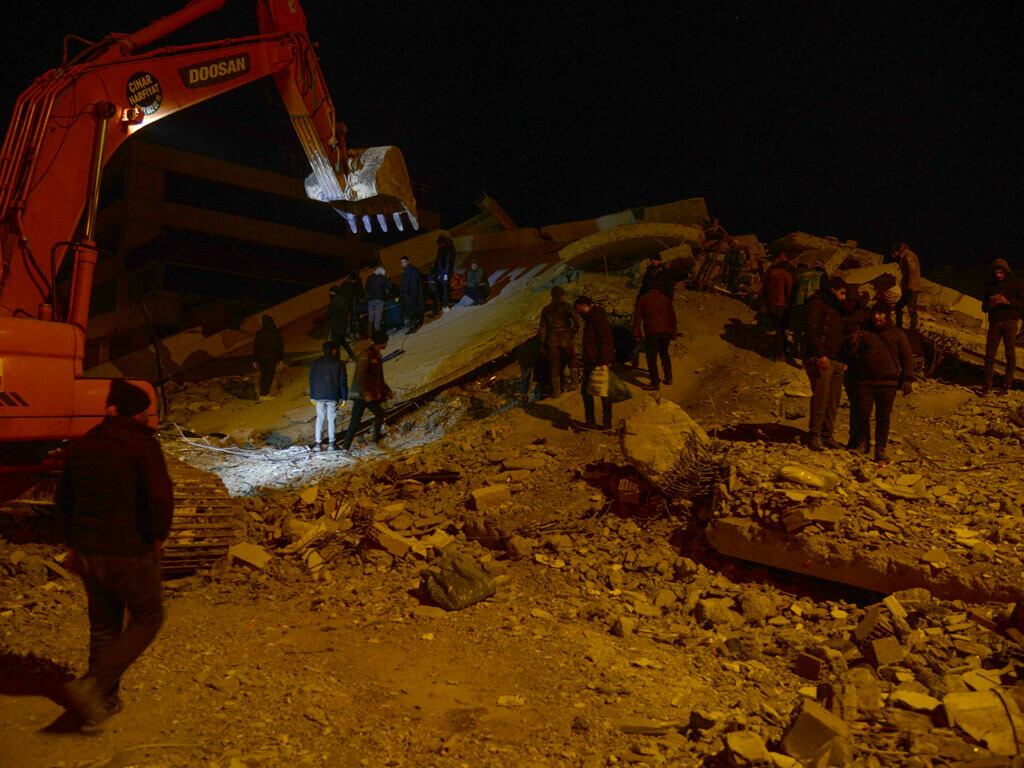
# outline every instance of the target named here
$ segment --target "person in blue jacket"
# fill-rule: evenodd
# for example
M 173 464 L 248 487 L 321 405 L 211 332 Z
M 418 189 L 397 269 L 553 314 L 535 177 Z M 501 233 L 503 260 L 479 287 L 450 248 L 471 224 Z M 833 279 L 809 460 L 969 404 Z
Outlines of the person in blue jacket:
M 348 398 L 348 386 L 346 368 L 338 359 L 338 348 L 332 341 L 326 341 L 322 346 L 323 355 L 311 365 L 309 379 L 309 395 L 316 408 L 315 437 L 313 448 L 317 452 L 325 449 L 322 439 L 325 420 L 327 425 L 327 446 L 329 450 L 338 450 L 335 444 L 336 434 L 336 420 L 339 401 L 343 406 Z

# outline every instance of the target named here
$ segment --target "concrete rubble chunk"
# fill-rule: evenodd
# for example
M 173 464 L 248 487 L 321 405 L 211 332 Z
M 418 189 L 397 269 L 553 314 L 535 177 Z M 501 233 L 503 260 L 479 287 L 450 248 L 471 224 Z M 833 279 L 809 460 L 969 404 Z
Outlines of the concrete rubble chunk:
M 637 624 L 636 620 L 626 617 L 619 617 L 614 622 L 611 630 L 613 635 L 623 638 L 628 638 L 632 636 Z
M 709 444 L 707 433 L 681 407 L 668 400 L 660 400 L 652 396 L 645 399 L 626 420 L 621 439 L 623 455 L 643 476 L 656 485 L 670 481 L 681 462 L 685 464 L 693 458 L 695 445 L 703 447 Z
M 913 711 L 929 714 L 935 711 L 943 703 L 939 700 L 926 694 L 905 690 L 898 690 L 889 695 L 889 704 L 900 706 Z
M 425 569 L 421 572 L 421 587 L 436 604 L 449 611 L 460 610 L 493 596 L 496 590 L 496 583 L 493 577 L 480 568 L 470 557 L 449 549 L 442 557 L 437 567 Z
M 240 561 L 261 570 L 266 567 L 273 556 L 262 547 L 248 542 L 242 542 L 234 545 L 228 549 L 228 558 Z
M 897 638 L 891 636 L 871 641 L 869 646 L 871 654 L 877 666 L 883 666 L 900 663 L 905 657 L 905 650 L 902 646 Z
M 788 755 L 802 761 L 811 761 L 816 759 L 828 746 L 833 739 L 848 739 L 850 731 L 848 724 L 815 702 L 808 700 L 804 702 L 800 713 L 783 739 L 782 744 Z
M 542 468 L 550 462 L 540 457 L 523 457 L 521 458 L 513 458 L 507 459 L 502 462 L 505 470 L 536 470 Z
M 770 760 L 767 747 L 763 739 L 752 731 L 743 730 L 727 733 L 724 741 L 731 757 L 741 765 L 761 765 Z
M 989 691 L 963 692 L 948 693 L 943 699 L 942 703 L 950 725 L 960 728 L 972 738 L 983 744 L 993 753 L 1000 756 L 1013 756 L 1018 754 L 1018 745 L 1014 736 L 1014 721 L 1008 713 L 1011 709 L 1018 723 L 1022 715 L 1010 695 L 1001 695 L 997 689 Z
M 319 484 L 313 485 L 307 488 L 300 493 L 299 497 L 302 502 L 306 504 L 313 504 L 317 498 L 319 490 Z
M 506 545 L 506 550 L 512 559 L 520 559 L 529 558 L 533 553 L 534 544 L 532 540 L 522 536 L 514 535 L 507 540 Z
M 839 483 L 839 477 L 830 471 L 815 467 L 811 468 L 799 465 L 783 465 L 778 469 L 776 476 L 778 480 L 805 485 L 814 488 L 828 491 L 836 487 Z
M 491 485 L 471 491 L 471 496 L 476 510 L 484 510 L 501 504 L 511 500 L 511 491 L 507 485 Z
M 411 547 L 410 540 L 396 533 L 389 527 L 382 523 L 374 523 L 371 529 L 370 537 L 386 551 L 394 557 L 404 557 L 409 551 Z

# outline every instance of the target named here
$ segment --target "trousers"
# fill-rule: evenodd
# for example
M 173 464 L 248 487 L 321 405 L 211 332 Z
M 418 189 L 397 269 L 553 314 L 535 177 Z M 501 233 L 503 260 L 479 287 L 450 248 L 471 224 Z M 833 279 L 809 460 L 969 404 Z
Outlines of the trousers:
M 375 331 L 380 330 L 383 318 L 384 300 L 372 299 L 367 302 L 368 319 L 372 330 Z
M 993 383 L 995 359 L 1000 342 L 1003 344 L 1006 364 L 1006 368 L 1002 385 L 1003 389 L 1009 389 L 1012 384 L 1016 367 L 1016 339 L 1018 322 L 1015 318 L 1001 321 L 990 323 L 987 334 L 984 375 L 984 387 L 989 390 Z
M 142 557 L 122 557 L 76 553 L 75 565 L 81 576 L 87 595 L 90 629 L 89 676 L 95 679 L 101 692 L 108 697 L 118 692 L 121 676 L 152 642 L 163 623 L 162 586 L 159 554 L 152 552 Z M 125 609 L 129 619 L 125 625 Z
M 595 413 L 595 397 L 587 392 L 591 374 L 597 365 L 584 364 L 581 390 L 584 406 L 585 419 L 588 424 L 592 424 L 596 422 Z M 602 405 L 602 425 L 607 428 L 611 428 L 612 416 L 612 405 L 610 399 L 606 397 L 601 397 Z
M 346 450 L 350 448 L 364 413 L 368 407 L 374 416 L 373 433 L 373 442 L 377 443 L 380 439 L 382 425 L 384 417 L 384 411 L 380 403 L 375 401 L 367 401 L 358 397 L 352 399 L 352 412 L 344 440 L 343 446 Z
M 898 328 L 902 328 L 903 309 L 906 308 L 909 314 L 909 325 L 910 329 L 916 329 L 918 322 L 918 292 L 914 291 L 904 290 L 900 298 L 895 305 L 896 325 Z
M 660 358 L 664 381 L 669 382 L 672 378 L 672 366 L 669 354 L 669 346 L 672 334 L 666 333 L 648 335 L 644 340 L 644 345 L 648 369 L 653 384 L 659 384 L 658 358 Z
M 842 363 L 830 359 L 828 368 L 822 372 L 818 367 L 816 358 L 809 358 L 805 363 L 805 369 L 808 374 L 812 391 L 809 432 L 812 437 L 831 437 L 834 431 L 836 416 L 842 392 L 844 367 Z
M 336 433 L 336 424 L 338 401 L 324 400 L 315 401 L 316 414 L 315 429 L 315 441 L 318 445 L 321 442 L 325 423 L 327 427 L 328 439 L 331 444 L 335 443 Z
M 276 369 L 276 363 L 268 363 L 258 362 L 259 378 L 259 395 L 268 396 L 273 383 L 274 374 Z
M 893 385 L 881 385 L 861 384 L 858 388 L 858 395 L 859 405 L 857 409 L 860 422 L 858 433 L 862 441 L 870 441 L 871 433 L 870 425 L 872 410 L 876 413 L 875 442 L 876 450 L 881 450 L 887 445 L 890 426 L 890 418 L 898 388 Z

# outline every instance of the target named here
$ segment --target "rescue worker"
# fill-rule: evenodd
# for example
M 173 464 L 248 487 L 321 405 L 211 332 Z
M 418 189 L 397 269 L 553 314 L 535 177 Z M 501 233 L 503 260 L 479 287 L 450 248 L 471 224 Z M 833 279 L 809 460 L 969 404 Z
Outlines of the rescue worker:
M 262 317 L 262 328 L 254 335 L 253 346 L 253 367 L 259 371 L 259 402 L 271 399 L 269 394 L 273 383 L 274 374 L 278 366 L 283 362 L 284 350 L 283 338 L 272 317 L 266 313 Z
M 594 304 L 589 297 L 581 296 L 574 301 L 575 311 L 585 319 L 582 340 L 582 351 L 583 373 L 581 388 L 584 405 L 585 421 L 584 428 L 594 430 L 598 429 L 609 430 L 612 425 L 612 405 L 609 397 L 601 397 L 602 405 L 602 423 L 600 428 L 596 422 L 594 396 L 587 393 L 591 375 L 598 366 L 610 366 L 614 359 L 615 352 L 611 328 L 604 310 Z
M 909 315 L 909 326 L 912 330 L 917 328 L 918 318 L 918 294 L 921 288 L 921 269 L 918 257 L 905 243 L 897 242 L 890 247 L 891 260 L 899 263 L 901 275 L 901 296 L 895 306 L 896 320 L 896 326 L 902 328 L 903 308 L 907 308 Z
M 842 392 L 843 376 L 845 366 L 842 360 L 844 340 L 841 319 L 841 307 L 846 295 L 846 285 L 842 278 L 832 277 L 823 288 L 809 299 L 806 306 L 808 351 L 804 363 L 812 391 L 808 446 L 813 450 L 833 449 L 841 447 L 833 438 L 836 416 Z
M 347 340 L 352 306 L 351 292 L 345 285 L 335 285 L 329 289 L 329 302 L 326 314 L 330 329 L 329 340 L 337 346 L 343 347 L 351 359 L 354 355 L 352 349 Z
M 1003 395 L 1011 390 L 1016 368 L 1016 340 L 1020 320 L 1024 311 L 1024 283 L 1012 274 L 1008 263 L 1002 259 L 995 259 L 990 266 L 990 278 L 986 286 L 982 308 L 988 313 L 989 324 L 986 345 L 983 392 L 985 396 L 991 392 L 994 375 L 995 360 L 1000 342 L 1004 345 L 1005 369 L 1000 390 Z
M 794 286 L 794 272 L 788 253 L 782 252 L 769 268 L 765 275 L 762 291 L 762 299 L 765 311 L 774 329 L 773 361 L 783 361 L 786 357 L 786 337 L 789 306 Z
M 665 385 L 672 385 L 672 367 L 668 344 L 677 336 L 677 321 L 672 302 L 657 288 L 653 288 L 639 298 L 634 314 L 633 325 L 633 334 L 637 344 L 643 339 L 650 379 L 647 389 L 658 390 L 660 385 L 658 362 L 660 356 Z
M 343 444 L 344 450 L 349 450 L 365 410 L 369 408 L 374 417 L 372 441 L 376 444 L 380 441 L 384 412 L 381 404 L 394 397 L 393 393 L 385 382 L 383 372 L 383 362 L 381 352 L 386 348 L 388 340 L 387 334 L 382 331 L 373 332 L 371 339 L 372 343 L 358 359 L 355 373 L 349 395 L 352 400 L 352 411 Z
M 568 365 L 569 371 L 568 389 L 573 389 L 576 385 L 576 367 L 573 337 L 577 324 L 573 311 L 564 301 L 565 290 L 556 284 L 551 290 L 551 300 L 541 313 L 538 333 L 543 350 L 549 364 L 552 392 L 552 396 L 557 398 L 561 395 L 564 387 L 563 367 Z
M 451 305 L 450 288 L 450 278 L 454 272 L 455 260 L 455 249 L 452 239 L 443 233 L 436 241 L 438 248 L 432 271 L 437 285 L 440 307 L 443 312 L 449 311 Z
M 871 427 L 870 422 L 873 408 L 876 415 L 874 458 L 876 462 L 888 462 L 889 458 L 886 451 L 892 410 L 898 387 L 906 395 L 911 394 L 914 377 L 912 349 L 903 330 L 894 326 L 890 319 L 891 308 L 882 301 L 871 307 L 869 324 L 851 335 L 850 345 L 857 374 L 857 392 L 859 400 L 857 413 L 860 423 L 857 429 L 859 441 L 856 451 L 866 454 L 870 452 Z
M 384 306 L 388 296 L 390 285 L 386 277 L 386 272 L 384 266 L 378 266 L 367 279 L 366 284 L 367 305 L 369 332 L 377 331 L 382 329 L 383 315 Z
M 403 274 L 400 286 L 400 297 L 403 313 L 409 324 L 408 334 L 417 332 L 423 323 L 425 311 L 425 302 L 423 280 L 422 275 L 410 261 L 407 257 L 401 257 L 400 262 L 403 268 Z
M 71 709 L 86 727 L 95 727 L 123 708 L 118 689 L 122 675 L 153 641 L 163 621 L 161 566 L 162 546 L 170 531 L 173 514 L 173 492 L 162 451 L 146 421 L 151 401 L 148 392 L 123 380 L 111 381 L 105 419 L 70 446 L 58 485 L 57 508 L 69 551 L 68 564 L 80 575 L 87 595 L 91 639 L 87 674 L 64 685 L 64 692 Z
M 338 359 L 338 349 L 332 342 L 326 341 L 322 346 L 323 355 L 311 364 L 309 376 L 309 395 L 316 411 L 314 451 L 321 451 L 324 447 L 322 440 L 325 422 L 327 427 L 327 446 L 329 450 L 338 450 L 335 443 L 337 410 L 340 404 L 344 405 L 348 398 L 348 387 L 346 367 Z

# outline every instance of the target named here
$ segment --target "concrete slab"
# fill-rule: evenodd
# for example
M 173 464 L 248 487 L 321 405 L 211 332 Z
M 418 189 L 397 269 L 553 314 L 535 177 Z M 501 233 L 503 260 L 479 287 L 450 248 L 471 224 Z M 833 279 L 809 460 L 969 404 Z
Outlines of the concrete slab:
M 685 243 L 698 248 L 703 244 L 703 230 L 700 226 L 665 223 L 638 223 L 621 225 L 609 230 L 593 234 L 571 243 L 562 249 L 559 255 L 563 262 L 576 267 L 598 267 L 607 262 L 610 268 L 619 260 L 646 258 L 668 249 Z

